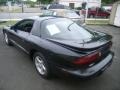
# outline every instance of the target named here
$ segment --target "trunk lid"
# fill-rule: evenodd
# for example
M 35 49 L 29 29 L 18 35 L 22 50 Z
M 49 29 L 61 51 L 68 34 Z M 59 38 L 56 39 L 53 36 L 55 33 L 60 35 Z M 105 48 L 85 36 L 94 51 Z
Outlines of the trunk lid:
M 104 44 L 105 45 L 111 42 L 111 38 L 113 38 L 109 35 L 105 35 L 105 36 L 93 38 L 91 39 L 77 40 L 72 41 L 74 40 L 66 40 L 52 39 L 47 39 L 52 42 L 60 45 L 64 47 L 73 49 L 80 50 L 80 49 L 83 50 L 87 51 L 91 50 L 89 51 L 94 50 L 103 46 L 104 48 Z
M 109 54 L 110 50 L 110 48 L 112 44 L 111 39 L 113 38 L 109 35 L 103 35 L 105 36 L 97 37 L 92 39 L 82 40 L 77 41 L 76 39 L 76 41 L 68 40 L 63 40 L 49 39 L 49 41 L 50 41 L 61 46 L 73 51 L 77 53 L 80 53 L 80 56 L 75 59 L 80 59 L 78 58 L 87 56 L 90 58 L 86 58 L 87 62 L 87 65 L 82 65 L 86 67 L 87 66 L 91 65 L 91 64 L 93 65 L 99 62 L 100 61 L 104 59 L 102 58 L 104 58 Z M 99 58 L 95 59 L 97 57 L 95 57 L 91 54 L 95 54 L 98 55 Z M 93 62 L 94 64 L 92 64 Z M 80 66 L 82 66 L 81 64 Z M 91 55 L 93 56 L 90 56 Z

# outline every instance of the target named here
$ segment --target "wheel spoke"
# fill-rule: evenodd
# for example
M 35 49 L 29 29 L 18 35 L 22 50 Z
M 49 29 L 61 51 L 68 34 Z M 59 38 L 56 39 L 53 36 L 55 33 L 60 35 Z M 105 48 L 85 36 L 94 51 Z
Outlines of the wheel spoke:
M 44 65 L 43 64 L 42 67 L 45 71 L 46 69 Z
M 36 56 L 35 59 L 35 64 L 37 69 L 39 73 L 43 75 L 46 74 L 47 70 L 46 72 L 46 69 L 43 59 L 38 56 Z
M 5 42 L 8 43 L 8 37 L 6 33 L 5 36 Z

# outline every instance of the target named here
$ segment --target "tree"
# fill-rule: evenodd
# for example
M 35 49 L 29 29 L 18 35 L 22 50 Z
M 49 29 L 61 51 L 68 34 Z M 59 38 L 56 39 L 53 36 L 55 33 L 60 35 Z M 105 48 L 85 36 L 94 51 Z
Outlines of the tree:
M 54 0 L 38 0 L 36 1 L 43 4 L 47 4 L 53 1 Z
M 6 3 L 6 0 L 0 0 L 0 5 L 1 5 Z
M 118 0 L 102 0 L 102 3 L 105 4 L 112 4 L 117 1 L 120 1 Z
M 5 5 L 7 1 L 16 2 L 21 2 L 21 0 L 0 0 L 0 5 Z
M 82 9 L 85 9 L 87 4 L 88 3 L 84 2 L 82 4 Z

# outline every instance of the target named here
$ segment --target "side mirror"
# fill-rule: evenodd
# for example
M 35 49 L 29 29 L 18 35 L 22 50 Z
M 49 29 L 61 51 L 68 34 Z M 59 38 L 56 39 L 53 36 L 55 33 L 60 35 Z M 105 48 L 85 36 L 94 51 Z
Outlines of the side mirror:
M 13 30 L 14 28 L 14 26 L 12 26 L 9 28 Z
M 17 28 L 16 30 L 14 26 L 10 26 L 12 27 L 9 29 L 15 30 L 13 31 L 17 32 Z

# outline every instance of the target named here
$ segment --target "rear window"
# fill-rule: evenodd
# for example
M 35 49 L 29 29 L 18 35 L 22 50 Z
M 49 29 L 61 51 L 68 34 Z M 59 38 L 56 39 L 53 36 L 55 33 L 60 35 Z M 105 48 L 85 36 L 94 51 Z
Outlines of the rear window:
M 48 9 L 71 9 L 67 6 L 66 6 L 59 4 L 51 4 Z
M 43 37 L 48 38 L 48 37 L 50 38 L 59 39 L 68 40 L 72 40 L 87 39 L 92 38 L 93 36 L 91 33 L 82 27 L 78 25 L 72 21 L 68 19 L 57 19 L 55 20 L 50 20 L 46 22 L 44 26 L 42 31 L 43 33 Z

